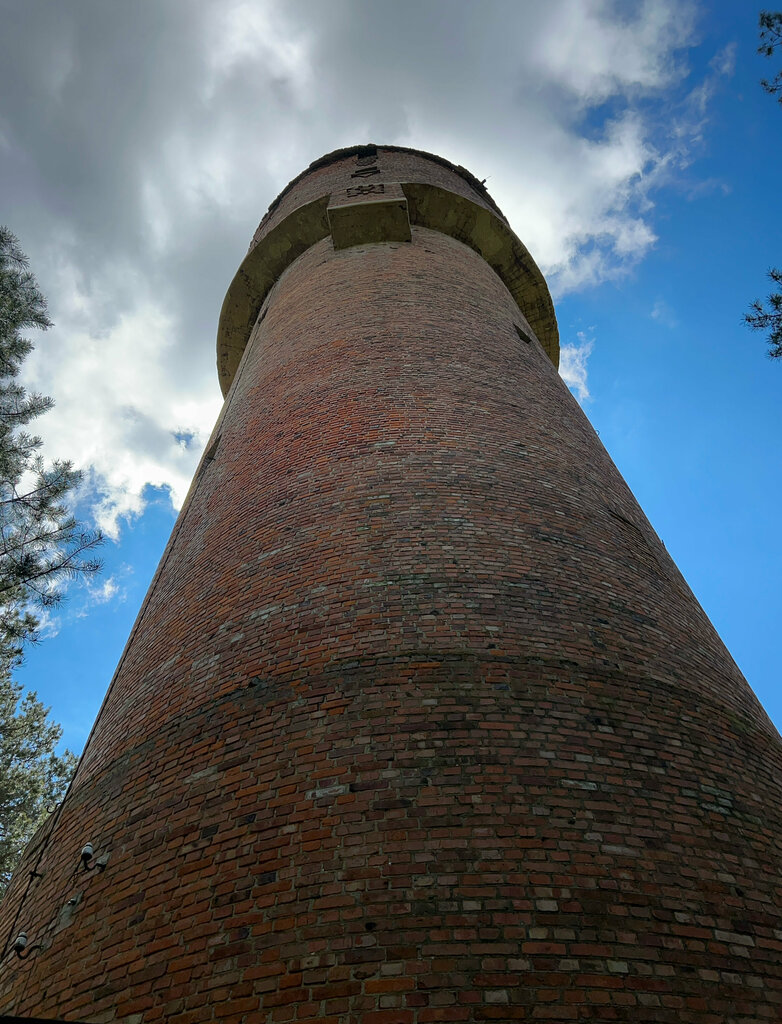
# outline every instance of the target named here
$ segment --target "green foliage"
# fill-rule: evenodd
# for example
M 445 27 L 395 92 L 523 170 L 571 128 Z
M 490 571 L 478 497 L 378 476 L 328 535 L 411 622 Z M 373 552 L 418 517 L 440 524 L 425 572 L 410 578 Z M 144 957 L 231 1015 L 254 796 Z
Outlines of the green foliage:
M 754 301 L 744 319 L 748 326 L 753 330 L 768 331 L 769 355 L 773 358 L 782 358 L 782 270 L 772 268 L 768 273 L 770 280 L 776 285 L 780 287 L 780 291 L 770 293 L 767 299 L 767 306 L 758 300 Z
M 20 367 L 33 345 L 22 333 L 30 328 L 46 329 L 51 326 L 43 297 L 14 234 L 0 226 L 0 894 L 4 891 L 16 862 L 50 805 L 62 798 L 76 763 L 70 751 L 58 757 L 53 751 L 61 735 L 61 728 L 48 720 L 48 711 L 32 693 L 22 697 L 22 688 L 12 680 L 11 671 L 21 660 L 24 642 L 37 640 L 39 623 L 36 613 L 61 601 L 63 584 L 72 577 L 99 571 L 100 562 L 88 554 L 103 540 L 98 532 L 84 530 L 67 509 L 66 499 L 82 479 L 67 460 L 46 464 L 40 454 L 41 439 L 26 430 L 31 421 L 52 407 L 51 398 L 28 392 L 19 381 Z
M 54 749 L 61 736 L 61 728 L 48 720 L 48 711 L 32 692 L 22 697 L 22 688 L 11 679 L 9 671 L 0 671 L 0 897 L 4 893 L 14 868 L 32 835 L 56 803 L 62 798 L 75 768 L 76 757 L 66 750 L 62 756 L 55 755 Z
M 763 11 L 759 14 L 760 42 L 758 52 L 763 56 L 772 57 L 776 49 L 782 47 L 782 11 L 775 12 Z M 772 80 L 763 79 L 760 84 L 769 94 L 777 96 L 779 102 L 782 103 L 782 71 L 778 71 Z
M 68 461 L 56 461 L 47 467 L 40 455 L 41 439 L 25 430 L 30 422 L 53 406 L 50 398 L 28 391 L 17 381 L 21 365 L 33 346 L 20 332 L 32 327 L 45 329 L 50 326 L 45 303 L 14 234 L 0 226 L 0 666 L 7 657 L 12 665 L 20 659 L 23 642 L 36 639 L 38 622 L 33 610 L 58 604 L 62 597 L 62 583 L 69 578 L 99 571 L 100 560 L 85 556 L 103 540 L 98 532 L 85 531 L 68 511 L 65 500 L 82 478 Z
M 750 329 L 768 333 L 769 354 L 770 358 L 782 358 L 782 270 L 773 267 L 768 273 L 769 278 L 780 290 L 771 292 L 768 296 L 765 304 L 758 300 L 754 301 L 744 319 Z M 765 57 L 772 57 L 777 49 L 782 48 L 782 11 L 772 12 L 763 10 L 759 16 L 759 43 L 758 52 Z M 772 79 L 761 79 L 761 85 L 769 94 L 777 96 L 779 102 L 782 103 L 782 71 L 778 71 Z

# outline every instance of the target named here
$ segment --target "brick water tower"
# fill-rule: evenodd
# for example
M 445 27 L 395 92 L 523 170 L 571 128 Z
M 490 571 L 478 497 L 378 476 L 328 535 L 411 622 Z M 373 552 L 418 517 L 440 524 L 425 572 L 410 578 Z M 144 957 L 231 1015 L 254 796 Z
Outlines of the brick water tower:
M 539 270 L 481 184 L 463 169 L 423 152 L 368 146 L 339 151 L 314 163 L 272 203 L 228 292 L 219 322 L 218 359 L 225 404 L 65 800 L 30 845 L 1 909 L 0 1012 L 12 1017 L 91 1022 L 399 1024 L 495 1020 L 750 1024 L 782 1021 L 782 754 L 781 741 L 557 372 L 557 327 L 548 290 Z

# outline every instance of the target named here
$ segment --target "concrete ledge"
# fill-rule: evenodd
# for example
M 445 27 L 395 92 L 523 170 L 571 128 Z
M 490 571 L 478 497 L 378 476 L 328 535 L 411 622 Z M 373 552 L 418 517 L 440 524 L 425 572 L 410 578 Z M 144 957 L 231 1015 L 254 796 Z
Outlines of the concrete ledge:
M 284 270 L 310 247 L 330 234 L 327 212 L 328 196 L 324 196 L 299 208 L 274 229 L 246 256 L 227 291 L 220 314 L 217 341 L 217 362 L 220 385 L 224 396 L 229 389 L 265 297 Z
M 303 252 L 335 231 L 335 249 L 373 241 L 409 240 L 410 223 L 442 232 L 465 243 L 482 256 L 504 282 L 555 367 L 559 361 L 558 329 L 553 305 L 545 279 L 524 245 L 503 221 L 490 210 L 445 189 L 430 185 L 401 183 L 404 198 L 378 202 L 374 196 L 355 203 L 331 203 L 328 195 L 298 208 L 260 240 L 243 261 L 228 290 L 220 314 L 217 339 L 218 376 L 224 396 L 228 392 L 263 303 L 276 280 Z

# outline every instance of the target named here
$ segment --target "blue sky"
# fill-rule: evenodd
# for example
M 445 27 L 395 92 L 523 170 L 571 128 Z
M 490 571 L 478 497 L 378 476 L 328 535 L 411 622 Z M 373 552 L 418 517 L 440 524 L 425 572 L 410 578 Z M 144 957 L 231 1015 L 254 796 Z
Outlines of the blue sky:
M 782 363 L 767 359 L 764 340 L 741 324 L 750 300 L 767 294 L 766 270 L 782 263 L 780 176 L 782 109 L 758 84 L 773 66 L 757 55 L 757 9 L 743 2 L 553 0 L 545 6 L 533 2 L 323 3 L 169 0 L 103 5 L 2 2 L 6 32 L 0 46 L 0 71 L 17 89 L 0 88 L 0 192 L 6 200 L 2 218 L 19 236 L 48 299 L 55 328 L 40 337 L 26 371 L 29 384 L 52 395 L 58 405 L 40 424 L 46 453 L 73 458 L 86 472 L 79 514 L 108 530 L 103 576 L 89 585 L 73 585 L 17 676 L 51 705 L 69 747 L 82 748 L 221 402 L 214 365 L 214 338 L 222 296 L 265 209 L 285 183 L 322 152 L 358 142 L 396 143 L 438 152 L 481 177 L 545 272 L 554 294 L 564 352 L 563 372 L 651 521 L 777 726 L 782 726 L 777 627 L 782 569 L 776 525 L 782 498 Z

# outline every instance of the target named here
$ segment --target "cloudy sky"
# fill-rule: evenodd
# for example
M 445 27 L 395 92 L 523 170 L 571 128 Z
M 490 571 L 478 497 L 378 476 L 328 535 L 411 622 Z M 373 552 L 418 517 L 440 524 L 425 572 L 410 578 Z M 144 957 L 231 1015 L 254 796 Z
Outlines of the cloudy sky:
M 48 456 L 70 458 L 86 472 L 79 512 L 107 532 L 104 575 L 90 585 L 74 585 L 18 676 L 50 704 L 71 748 L 80 751 L 220 406 L 213 345 L 224 293 L 270 200 L 310 161 L 337 147 L 366 142 L 402 144 L 437 152 L 481 177 L 550 281 L 564 345 L 561 371 L 739 664 L 778 725 L 782 725 L 779 660 L 782 366 L 766 359 L 763 338 L 748 333 L 740 320 L 750 301 L 767 293 L 765 271 L 782 260 L 779 175 L 782 110 L 758 85 L 772 67 L 756 54 L 757 9 L 741 0 L 283 0 L 0 0 L 0 219 L 19 236 L 50 304 L 55 327 L 40 338 L 26 368 L 28 385 L 53 396 L 57 407 L 38 423 Z

